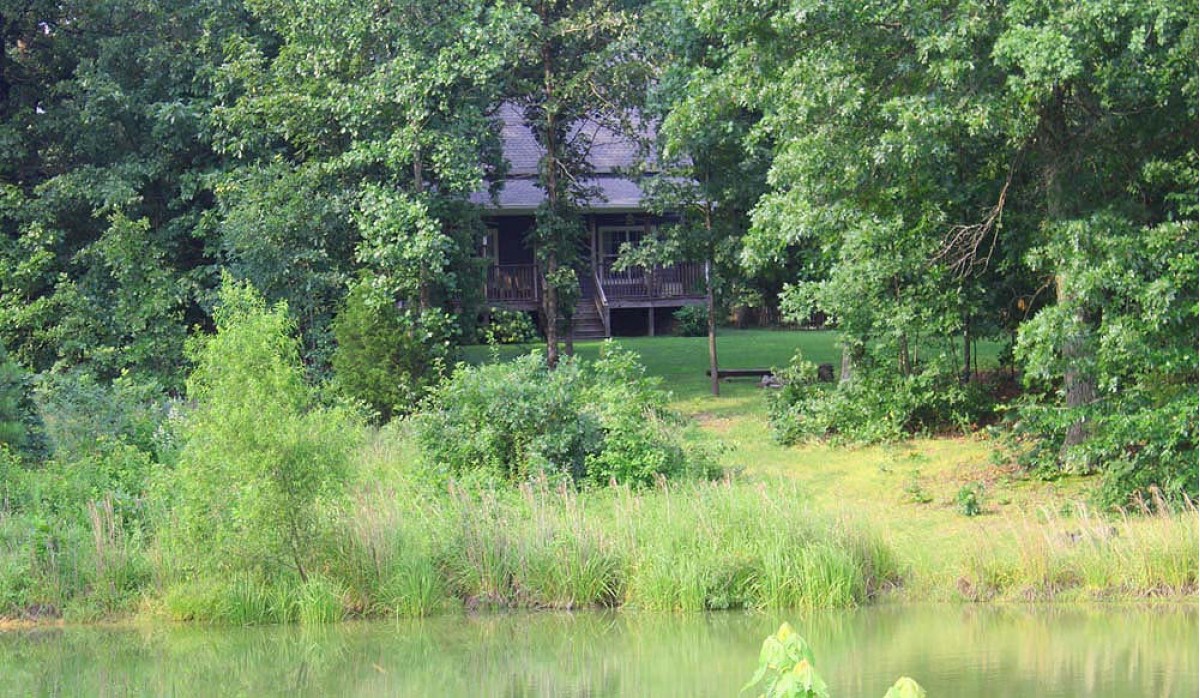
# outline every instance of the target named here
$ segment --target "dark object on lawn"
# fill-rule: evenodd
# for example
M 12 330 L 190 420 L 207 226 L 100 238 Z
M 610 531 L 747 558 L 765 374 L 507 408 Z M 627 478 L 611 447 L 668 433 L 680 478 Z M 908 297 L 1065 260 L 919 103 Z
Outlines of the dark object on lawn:
M 773 369 L 718 369 L 718 378 L 722 379 L 743 378 L 759 378 L 773 375 Z M 706 371 L 706 376 L 712 376 L 711 369 Z
M 834 382 L 834 367 L 832 363 L 822 363 L 818 365 L 817 378 L 819 382 Z

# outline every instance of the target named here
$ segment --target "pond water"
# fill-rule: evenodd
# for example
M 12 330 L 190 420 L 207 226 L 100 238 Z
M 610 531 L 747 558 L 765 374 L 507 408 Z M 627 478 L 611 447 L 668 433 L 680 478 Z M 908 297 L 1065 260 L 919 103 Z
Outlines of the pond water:
M 41 628 L 0 632 L 0 695 L 102 695 L 541 696 L 734 696 L 754 670 L 761 641 L 786 619 L 813 645 L 818 666 L 836 697 L 880 697 L 902 673 L 915 677 L 934 698 L 1060 696 L 1119 697 L 1197 696 L 1200 679 L 1197 615 L 1195 607 L 1066 607 L 885 606 L 838 613 L 665 615 L 630 613 L 454 615 L 419 621 L 352 623 L 318 629 L 293 627 L 227 628 L 167 625 L 124 627 Z

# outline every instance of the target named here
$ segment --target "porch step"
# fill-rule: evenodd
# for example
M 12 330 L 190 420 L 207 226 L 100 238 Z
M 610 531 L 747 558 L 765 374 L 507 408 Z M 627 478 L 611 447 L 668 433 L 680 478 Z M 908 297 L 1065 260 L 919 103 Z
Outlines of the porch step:
M 575 339 L 585 339 L 606 338 L 610 336 L 605 331 L 602 319 L 593 302 L 588 301 L 578 303 L 572 323 Z

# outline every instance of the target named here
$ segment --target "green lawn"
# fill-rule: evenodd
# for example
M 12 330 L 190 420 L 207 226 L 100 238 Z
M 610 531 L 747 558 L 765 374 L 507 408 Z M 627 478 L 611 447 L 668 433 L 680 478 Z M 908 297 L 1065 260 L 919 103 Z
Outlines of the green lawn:
M 713 400 L 707 375 L 708 361 L 707 338 L 681 336 L 621 338 L 613 341 L 639 354 L 649 374 L 661 377 L 665 388 L 673 394 L 676 408 L 690 414 L 714 410 L 726 413 L 742 411 L 765 414 L 757 378 L 722 382 L 720 400 Z M 818 363 L 840 361 L 840 350 L 836 345 L 836 332 L 824 331 L 723 330 L 718 336 L 718 356 L 722 368 L 760 368 L 781 367 L 787 364 L 799 348 L 807 359 Z M 544 351 L 544 344 L 532 345 L 513 345 L 498 347 L 498 357 L 505 359 L 533 351 Z M 473 363 L 488 361 L 492 354 L 491 347 L 473 346 L 464 349 L 464 360 Z M 585 360 L 597 357 L 602 341 L 576 342 L 576 354 Z
M 1057 528 L 1085 498 L 1087 479 L 1071 478 L 1048 482 L 1019 477 L 992 462 L 995 445 L 982 436 L 918 438 L 904 443 L 863 447 L 835 447 L 823 444 L 783 447 L 770 438 L 764 392 L 755 379 L 723 381 L 719 398 L 709 393 L 706 338 L 642 337 L 617 340 L 640 355 L 649 374 L 660 376 L 677 409 L 695 420 L 694 438 L 718 441 L 724 445 L 723 466 L 752 478 L 786 477 L 798 483 L 805 499 L 795 504 L 867 521 L 883 530 L 905 557 L 905 561 L 915 572 L 911 581 L 918 598 L 939 597 L 953 588 L 955 577 L 981 545 L 994 546 L 1007 539 L 1013 544 L 1051 519 Z M 835 332 L 822 331 L 722 330 L 717 341 L 721 367 L 750 368 L 784 366 L 799 348 L 810 361 L 836 363 L 841 359 Z M 954 499 L 960 488 L 970 483 L 984 484 L 984 515 L 970 518 L 960 513 Z M 504 359 L 543 348 L 539 345 L 499 347 L 467 347 L 463 358 L 472 362 L 488 361 L 494 355 Z M 577 342 L 577 354 L 585 359 L 597 356 L 600 341 Z M 998 345 L 980 344 L 981 363 L 994 365 Z

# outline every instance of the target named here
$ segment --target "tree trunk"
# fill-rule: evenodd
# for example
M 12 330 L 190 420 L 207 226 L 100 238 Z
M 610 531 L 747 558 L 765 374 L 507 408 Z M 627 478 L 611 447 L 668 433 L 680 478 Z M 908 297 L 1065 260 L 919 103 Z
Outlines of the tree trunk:
M 1090 315 L 1083 307 L 1075 311 L 1075 328 L 1063 342 L 1062 353 L 1065 365 L 1063 376 L 1066 406 L 1070 411 L 1085 407 L 1097 399 L 1096 377 L 1085 368 L 1090 352 L 1086 336 L 1092 322 Z M 1087 441 L 1090 429 L 1086 417 L 1074 421 L 1067 427 L 1060 456 L 1064 466 L 1071 469 L 1089 469 L 1090 463 L 1072 455 L 1071 449 Z M 1065 278 L 1061 274 L 1056 276 L 1056 296 L 1059 303 L 1070 303 L 1072 299 Z
M 557 254 L 552 251 L 547 256 L 546 270 L 543 274 L 543 309 L 546 325 L 547 357 L 547 365 L 551 368 L 556 367 L 559 358 L 558 343 L 559 338 L 558 331 L 558 298 L 557 289 L 553 284 L 545 282 L 547 278 L 555 279 L 557 270 Z
M 963 369 L 961 379 L 961 383 L 965 385 L 971 380 L 972 368 L 972 346 L 969 322 L 964 320 L 963 333 Z
M 553 67 L 552 48 L 547 38 L 541 48 L 543 67 L 543 79 L 545 122 L 545 142 L 544 171 L 547 202 L 552 216 L 557 217 L 561 210 L 558 180 L 557 106 L 554 100 L 555 77 Z M 559 358 L 558 343 L 558 325 L 559 317 L 558 290 L 554 283 L 543 283 L 543 307 L 546 320 L 547 344 L 547 365 L 552 369 L 556 367 Z M 557 283 L 558 259 L 558 239 L 542 240 L 549 245 L 543 280 L 550 279 Z M 543 5 L 541 9 L 541 21 L 544 28 L 549 26 L 547 8 Z M 553 235 L 558 235 L 559 223 L 556 219 Z
M 1065 114 L 1065 91 L 1057 87 L 1054 97 L 1042 115 L 1041 132 L 1046 165 L 1044 169 L 1047 215 L 1052 226 L 1070 220 L 1075 212 L 1072 207 L 1072 199 L 1067 189 L 1073 174 L 1066 169 L 1071 150 L 1070 135 Z M 1073 325 L 1063 342 L 1062 355 L 1064 362 L 1063 380 L 1066 407 L 1071 410 L 1084 407 L 1095 401 L 1097 392 L 1095 375 L 1088 369 L 1091 350 L 1087 338 L 1093 323 L 1093 316 L 1081 303 L 1075 310 Z M 1063 467 L 1069 469 L 1090 469 L 1090 464 L 1074 455 L 1074 448 L 1087 440 L 1090 429 L 1086 418 L 1079 418 L 1067 426 L 1059 459 Z M 1060 305 L 1073 305 L 1076 301 L 1068 279 L 1061 271 L 1055 275 L 1056 302 Z
M 851 380 L 852 372 L 852 358 L 850 348 L 844 345 L 842 349 L 839 383 L 845 383 Z
M 899 336 L 898 345 L 898 367 L 901 377 L 907 377 L 911 372 L 911 365 L 909 351 L 907 334 L 903 333 Z
M 708 346 L 711 380 L 711 388 L 713 396 L 720 396 L 716 334 L 716 318 L 714 284 L 712 279 L 711 260 L 705 262 L 705 266 Z
M 901 331 L 898 341 L 898 371 L 902 377 L 907 377 L 911 372 L 912 361 L 910 357 L 907 333 Z M 902 296 L 898 277 L 892 277 L 894 297 L 897 304 L 899 306 Z
M 289 541 L 294 563 L 302 583 L 308 583 L 308 577 L 302 561 L 298 542 L 299 536 L 295 526 L 295 522 L 293 520 L 289 526 L 290 530 Z

